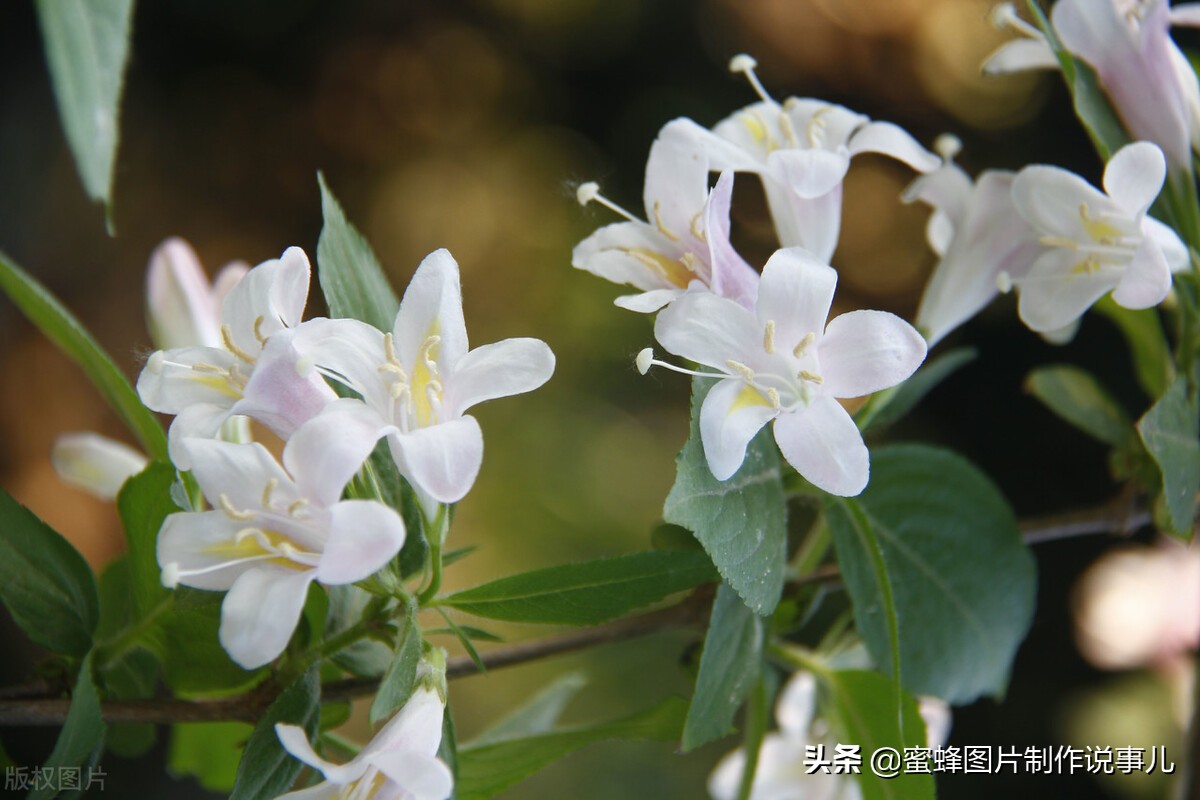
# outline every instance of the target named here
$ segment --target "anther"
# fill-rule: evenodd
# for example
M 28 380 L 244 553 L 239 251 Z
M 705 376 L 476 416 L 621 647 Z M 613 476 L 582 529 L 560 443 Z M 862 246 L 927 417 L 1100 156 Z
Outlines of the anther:
M 661 215 L 661 201 L 655 200 L 653 207 L 655 220 L 655 224 L 658 230 L 671 241 L 679 241 L 679 237 L 666 226 Z
M 754 371 L 746 365 L 733 359 L 727 359 L 725 363 L 731 372 L 737 372 L 742 378 L 748 382 L 752 382 L 755 377 Z
M 265 316 L 259 315 L 255 320 L 253 324 L 253 334 L 260 344 L 261 345 L 265 346 L 267 337 L 261 333 L 261 327 L 265 320 Z
M 823 146 L 827 127 L 825 116 L 832 110 L 832 106 L 823 106 L 814 113 L 809 122 L 806 128 L 806 133 L 811 147 L 816 148 Z
M 791 148 L 799 147 L 799 141 L 793 124 L 789 115 L 785 112 L 780 115 L 779 120 L 779 126 L 784 136 L 786 142 Z M 819 146 L 816 142 L 812 142 L 811 123 L 809 135 L 810 141 L 814 147 Z
M 744 75 L 751 86 L 763 101 L 773 103 L 774 101 L 766 91 L 760 82 L 756 74 L 757 61 L 751 56 L 747 54 L 737 54 L 729 61 L 729 70 L 735 74 L 740 73 Z
M 218 497 L 218 504 L 223 512 L 232 519 L 240 521 L 247 521 L 255 518 L 255 513 L 248 511 L 238 511 L 232 504 L 227 495 L 222 493 Z
M 815 341 L 816 337 L 815 332 L 810 331 L 800 341 L 793 350 L 794 357 L 798 358 L 802 357 L 809 346 Z
M 799 378 L 819 385 L 823 383 L 823 377 L 820 375 L 807 370 L 800 370 L 798 374 Z
M 764 329 L 763 348 L 767 354 L 773 354 L 775 351 L 775 324 L 774 320 L 768 320 L 765 325 Z
M 274 478 L 270 478 L 264 487 L 261 502 L 262 508 L 269 508 L 271 504 L 271 498 L 274 491 L 278 485 L 278 479 Z
M 691 219 L 689 225 L 690 230 L 693 236 L 702 242 L 707 243 L 707 236 L 704 228 L 703 211 L 695 213 Z
M 577 188 L 576 195 L 577 201 L 584 206 L 591 202 L 596 202 L 608 208 L 623 217 L 634 222 L 642 221 L 600 193 L 598 182 L 587 182 L 582 184 Z
M 781 410 L 781 400 L 779 392 L 775 387 L 768 387 L 766 390 L 766 394 L 767 398 L 775 410 Z
M 223 324 L 220 329 L 223 344 L 225 348 L 239 358 L 251 364 L 255 363 L 255 358 L 237 345 L 233 338 L 232 330 L 229 324 Z
M 687 251 L 678 259 L 688 271 L 698 276 L 700 275 L 701 264 L 699 259 L 694 252 Z

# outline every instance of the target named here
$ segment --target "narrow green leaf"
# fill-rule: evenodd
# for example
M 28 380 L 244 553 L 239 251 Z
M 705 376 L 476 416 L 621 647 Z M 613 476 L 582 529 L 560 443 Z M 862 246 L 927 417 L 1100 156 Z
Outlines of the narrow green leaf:
M 318 243 L 317 257 L 319 266 L 319 279 L 331 316 L 358 319 L 386 332 L 392 330 L 399 303 L 369 243 L 347 219 L 340 205 L 326 183 L 323 174 L 317 173 L 321 191 L 324 223 Z
M 1137 430 L 1147 450 L 1158 466 L 1162 476 L 1163 496 L 1169 515 L 1169 523 L 1173 532 L 1186 538 L 1191 537 L 1195 519 L 1197 493 L 1200 489 L 1200 424 L 1195 396 L 1189 396 L 1186 378 L 1180 374 L 1161 398 L 1150 409 L 1137 424 Z
M 769 428 L 765 428 L 751 441 L 742 467 L 727 481 L 716 481 L 707 465 L 699 432 L 699 411 L 710 386 L 698 377 L 692 384 L 691 434 L 676 461 L 677 477 L 664 505 L 664 520 L 692 531 L 708 553 L 720 574 L 754 612 L 766 616 L 773 611 L 782 591 L 786 558 L 786 502 L 778 453 Z
M 457 800 L 484 800 L 521 781 L 562 757 L 594 742 L 615 739 L 670 741 L 679 737 L 686 711 L 686 704 L 678 698 L 669 698 L 653 708 L 621 720 L 589 726 L 566 728 L 535 736 L 475 746 L 462 746 L 458 751 L 459 766 L 456 793 Z
M 977 358 L 978 352 L 974 347 L 961 347 L 943 353 L 927 362 L 911 377 L 896 387 L 875 393 L 867 402 L 856 416 L 856 421 L 863 432 L 884 428 L 901 418 L 914 408 L 929 392 L 959 369 Z
M 764 634 L 762 618 L 752 612 L 727 585 L 723 584 L 718 588 L 703 649 L 695 688 L 682 735 L 682 747 L 685 752 L 728 734 L 731 730 L 734 717 L 761 671 Z
M 281 746 L 274 727 L 276 723 L 287 723 L 303 728 L 311 740 L 317 731 L 319 719 L 320 686 L 318 670 L 314 667 L 280 694 L 256 725 L 248 741 L 239 764 L 230 800 L 258 800 L 276 797 L 288 790 L 304 766 Z
M 588 681 L 582 672 L 571 672 L 560 676 L 498 722 L 487 729 L 469 743 L 469 747 L 479 747 L 504 741 L 529 737 L 547 733 L 553 729 L 566 706 Z
M 171 726 L 170 743 L 167 760 L 167 770 L 175 777 L 194 777 L 202 787 L 210 791 L 227 794 L 233 789 L 239 760 L 244 746 L 254 729 L 251 725 L 240 722 L 217 722 L 213 723 L 190 723 Z
M 715 579 L 716 573 L 706 554 L 680 551 L 650 551 L 601 560 L 548 568 L 504 578 L 443 598 L 441 603 L 475 615 L 489 618 L 524 622 L 590 625 L 613 619 L 672 594 Z
M 90 761 L 102 748 L 105 731 L 99 698 L 92 674 L 93 664 L 90 652 L 83 660 L 72 692 L 70 706 L 62 729 L 44 768 L 56 775 L 60 769 L 79 767 Z M 29 793 L 29 800 L 45 800 L 58 794 L 58 784 L 54 784 Z
M 900 774 L 892 778 L 878 777 L 868 766 L 870 755 L 882 748 L 892 748 L 902 759 L 905 747 L 926 747 L 924 725 L 913 697 L 902 692 L 903 732 L 900 728 L 894 700 L 897 688 L 893 682 L 880 673 L 868 671 L 831 671 L 819 676 L 832 701 L 830 711 L 826 714 L 837 742 L 859 744 L 863 758 L 863 769 L 858 778 L 863 800 L 932 800 L 935 796 L 934 778 L 931 774 Z
M 0 488 L 0 598 L 16 622 L 32 640 L 54 652 L 81 657 L 89 651 L 99 617 L 99 603 L 96 582 L 85 560 L 70 543 Z
M 1116 447 L 1126 444 L 1133 434 L 1132 422 L 1121 406 L 1093 375 L 1082 369 L 1071 365 L 1053 365 L 1033 370 L 1026 379 L 1025 388 L 1058 416 L 1095 439 Z
M 445 622 L 451 634 L 455 636 L 475 666 L 478 672 L 483 673 L 487 671 L 486 665 L 479 654 L 472 641 L 444 609 L 439 606 L 436 610 Z
M 904 445 L 877 449 L 872 455 L 872 480 L 866 491 L 855 500 L 829 499 L 825 505 L 839 563 L 853 603 L 856 624 L 874 660 L 889 672 L 893 639 L 898 638 L 901 684 L 912 693 L 937 695 L 953 703 L 966 703 L 984 694 L 999 696 L 1004 692 L 1012 659 L 1031 622 L 1035 589 L 1035 570 L 1032 557 L 1020 538 L 1011 508 L 990 480 L 967 460 L 950 452 L 926 446 Z M 885 609 L 888 588 L 894 600 L 897 634 L 893 637 Z M 864 540 L 864 525 L 879 544 L 876 555 Z M 878 566 L 886 571 L 886 586 L 881 586 Z
M 1164 394 L 1174 378 L 1174 365 L 1172 355 L 1164 333 L 1158 311 L 1154 308 L 1135 310 L 1120 306 L 1108 295 L 1097 301 L 1093 308 L 1111 320 L 1118 328 L 1129 347 L 1138 383 L 1149 397 L 1156 399 Z
M 162 585 L 160 568 L 157 559 L 157 536 L 167 516 L 179 510 L 171 498 L 171 488 L 176 480 L 176 472 L 170 464 L 154 461 L 141 473 L 129 479 L 118 494 L 117 506 L 124 527 L 128 549 L 133 595 L 138 616 L 144 616 L 168 597 L 169 591 Z
M 71 313 L 39 283 L 0 252 L 0 288 L 41 332 L 72 360 L 79 364 L 106 401 L 153 459 L 168 460 L 166 437 L 156 417 L 143 405 L 129 382 L 100 346 Z
M 37 0 L 36 6 L 60 116 L 83 183 L 90 198 L 107 206 L 111 220 L 111 188 L 114 162 L 119 138 L 119 111 L 134 5 L 133 0 L 106 0 L 102 3 L 65 0 Z
M 392 660 L 382 678 L 369 712 L 369 720 L 372 726 L 387 718 L 394 711 L 404 705 L 412 695 L 416 684 L 417 671 L 422 652 L 422 637 L 410 610 L 402 621 Z

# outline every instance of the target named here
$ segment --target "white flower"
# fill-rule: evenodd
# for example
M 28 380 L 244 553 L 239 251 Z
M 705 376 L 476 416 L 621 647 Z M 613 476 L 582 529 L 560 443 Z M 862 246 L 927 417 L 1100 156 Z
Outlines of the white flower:
M 679 120 L 665 126 L 652 146 L 646 169 L 644 200 L 648 222 L 642 222 L 598 194 L 597 184 L 583 184 L 577 193 L 581 202 L 599 201 L 630 220 L 602 227 L 574 248 L 572 264 L 614 282 L 632 285 L 643 293 L 618 297 L 615 304 L 633 311 L 654 312 L 690 288 L 708 290 L 748 306 L 752 304 L 758 275 L 735 251 L 729 241 L 729 214 L 733 185 L 732 173 L 723 173 L 711 193 L 708 188 L 709 163 L 680 130 Z
M 687 294 L 661 312 L 655 327 L 656 338 L 670 352 L 719 371 L 699 374 L 718 379 L 701 406 L 700 431 L 708 466 L 718 480 L 728 479 L 741 466 L 749 440 L 768 422 L 774 421 L 774 435 L 784 457 L 804 478 L 833 495 L 852 496 L 861 492 L 869 479 L 869 456 L 856 424 L 836 399 L 867 395 L 903 381 L 921 364 L 926 352 L 926 342 L 912 326 L 888 312 L 862 310 L 846 313 L 826 324 L 837 280 L 836 272 L 803 249 L 794 248 L 777 251 L 764 267 L 754 312 L 726 299 L 706 294 Z
M 874 151 L 898 159 L 922 173 L 937 168 L 940 159 L 920 146 L 906 131 L 891 123 L 877 122 L 841 106 L 814 99 L 788 98 L 782 105 L 768 96 L 754 74 L 754 60 L 744 55 L 731 60 L 730 70 L 745 73 L 762 99 L 719 123 L 711 132 L 688 120 L 677 121 L 680 135 L 688 134 L 716 171 L 730 170 L 755 172 L 761 178 L 777 233 L 783 245 L 805 247 L 827 264 L 835 249 L 840 229 L 842 183 L 853 155 Z
M 269 662 L 283 651 L 297 623 L 312 580 L 333 586 L 362 580 L 379 570 L 400 550 L 406 536 L 403 522 L 394 510 L 376 501 L 340 500 L 343 488 L 371 451 L 354 440 L 334 441 L 327 430 L 340 424 L 335 414 L 322 414 L 297 430 L 283 451 L 284 470 L 260 443 L 241 444 L 205 439 L 183 440 L 196 481 L 215 510 L 172 514 L 166 518 L 158 537 L 157 554 L 165 585 L 172 587 L 179 583 L 206 590 L 228 590 L 221 609 L 220 642 L 234 660 L 249 670 Z
M 1165 162 L 1161 150 L 1149 142 L 1138 142 L 1120 149 L 1109 162 L 1104 173 L 1104 194 L 1073 173 L 1055 167 L 1035 165 L 1022 169 L 1013 181 L 1013 201 L 1020 215 L 1040 233 L 1039 242 L 1049 249 L 1035 261 L 1027 275 L 1014 282 L 1019 292 L 1019 313 L 1023 322 L 1035 331 L 1054 331 L 1070 324 L 1109 290 L 1118 304 L 1133 309 L 1152 307 L 1164 299 L 1171 287 L 1171 272 L 1187 266 L 1187 250 L 1174 231 L 1146 214 L 1161 188 L 1165 177 Z
M 186 451 L 179 444 L 186 437 L 210 438 L 216 436 L 224 422 L 234 415 L 251 416 L 285 439 L 336 396 L 317 375 L 301 376 L 294 370 L 295 355 L 290 346 L 289 330 L 300 322 L 308 292 L 310 269 L 305 252 L 293 246 L 277 260 L 267 261 L 250 270 L 225 298 L 220 329 L 221 346 L 192 346 L 153 353 L 139 377 L 137 388 L 142 401 L 152 410 L 177 415 L 168 434 L 172 462 L 182 469 L 189 468 Z
M 221 347 L 221 311 L 224 298 L 249 270 L 248 265 L 239 261 L 231 262 L 221 269 L 210 284 L 195 252 L 185 239 L 174 237 L 163 241 L 151 255 L 146 278 L 147 304 L 147 320 L 152 340 L 158 348 L 165 350 L 196 346 Z
M 127 445 L 95 433 L 85 432 L 62 435 L 56 440 L 51 455 L 51 462 L 56 472 L 64 482 L 87 491 L 100 499 L 111 500 L 116 497 L 125 481 L 142 471 L 149 462 L 145 456 Z
M 352 439 L 371 444 L 385 435 L 398 469 L 425 497 L 444 504 L 458 501 L 470 490 L 482 462 L 483 440 L 477 420 L 464 412 L 479 402 L 533 390 L 548 380 L 554 369 L 554 355 L 543 341 L 529 338 L 510 339 L 469 350 L 463 314 L 459 272 L 456 262 L 446 250 L 435 251 L 421 263 L 403 297 L 392 332 L 386 334 L 362 322 L 345 319 L 313 319 L 296 329 L 294 343 L 299 356 L 296 369 L 318 371 L 359 393 L 364 400 L 337 404 L 332 411 L 342 418 L 342 426 L 332 434 L 337 440 Z
M 916 179 L 904 195 L 905 201 L 922 200 L 935 208 L 930 218 L 927 233 L 930 245 L 940 258 L 924 290 L 915 321 L 931 347 L 953 330 L 983 309 L 999 292 L 998 283 L 1006 285 L 1023 277 L 1042 250 L 1035 231 L 1017 212 L 1012 199 L 1013 172 L 987 170 L 973 183 L 967 174 L 948 157 L 945 164 L 937 170 Z
M 279 723 L 275 727 L 277 735 L 286 750 L 301 761 L 322 773 L 327 780 L 312 787 L 287 793 L 277 800 L 443 800 L 452 793 L 453 779 L 450 770 L 436 755 L 440 743 L 445 704 L 436 690 L 423 687 L 417 690 L 405 705 L 349 763 L 338 765 L 325 761 L 311 747 L 303 730 L 297 726 Z

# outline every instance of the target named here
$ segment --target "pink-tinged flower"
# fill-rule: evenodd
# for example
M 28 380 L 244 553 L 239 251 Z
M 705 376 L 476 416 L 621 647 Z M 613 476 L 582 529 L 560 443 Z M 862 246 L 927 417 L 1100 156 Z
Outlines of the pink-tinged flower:
M 923 173 L 936 168 L 941 162 L 900 127 L 888 122 L 874 122 L 864 115 L 822 100 L 789 98 L 780 105 L 765 92 L 754 73 L 755 61 L 744 54 L 731 60 L 731 71 L 744 72 L 762 99 L 707 130 L 687 119 L 675 122 L 680 135 L 687 135 L 716 171 L 733 170 L 759 174 L 781 244 L 806 248 L 827 264 L 836 248 L 840 227 L 842 184 L 852 157 L 865 152 L 881 153 L 897 159 Z
M 323 774 L 326 780 L 314 786 L 282 795 L 279 800 L 445 800 L 453 791 L 453 777 L 448 767 L 436 757 L 441 738 L 445 703 L 433 688 L 418 689 L 404 706 L 351 761 L 341 766 L 323 760 L 311 747 L 303 730 L 295 725 L 275 724 L 276 733 L 285 749 L 298 759 Z
M 237 260 L 223 267 L 210 284 L 195 252 L 185 239 L 174 237 L 163 241 L 151 255 L 146 278 L 147 304 L 147 320 L 152 340 L 159 349 L 167 350 L 196 346 L 221 347 L 222 303 L 229 292 L 249 270 L 248 265 Z
M 290 342 L 291 329 L 300 322 L 309 287 L 310 267 L 303 250 L 293 247 L 286 250 L 279 260 L 266 261 L 248 272 L 225 297 L 219 334 L 221 346 L 194 346 L 154 352 L 140 375 L 137 386 L 142 401 L 152 410 L 177 415 L 169 431 L 170 456 L 178 468 L 189 469 L 187 453 L 179 444 L 185 438 L 210 438 L 217 435 L 225 421 L 236 415 L 251 416 L 285 439 L 336 396 L 318 375 L 299 376 L 294 368 L 296 357 Z
M 215 510 L 168 515 L 158 535 L 157 554 L 165 585 L 172 587 L 180 583 L 200 589 L 228 591 L 222 604 L 219 640 L 233 660 L 249 670 L 270 662 L 283 651 L 297 623 L 312 580 L 335 586 L 363 580 L 387 564 L 403 545 L 406 528 L 395 510 L 375 501 L 341 500 L 342 490 L 371 451 L 351 438 L 332 446 L 328 428 L 339 425 L 337 417 L 323 413 L 298 430 L 283 449 L 283 469 L 260 443 L 239 444 L 207 439 L 185 439 L 180 446 L 186 449 L 196 481 Z
M 110 500 L 115 498 L 126 480 L 141 472 L 149 462 L 144 455 L 127 445 L 95 433 L 84 432 L 61 435 L 55 442 L 51 455 L 51 462 L 56 472 L 64 482 L 84 490 L 101 499 Z
M 935 171 L 917 178 L 904 195 L 905 202 L 919 200 L 934 207 L 927 230 L 929 245 L 940 258 L 923 293 L 915 321 L 931 347 L 953 330 L 983 309 L 999 292 L 998 283 L 1005 285 L 1022 278 L 1044 247 L 1039 244 L 1037 233 L 1017 212 L 1012 199 L 1013 172 L 986 170 L 975 182 L 951 160 L 954 148 L 949 148 L 944 166 Z
M 404 295 L 392 331 L 386 334 L 367 324 L 349 319 L 313 319 L 296 329 L 294 343 L 300 359 L 292 364 L 297 371 L 323 374 L 360 394 L 363 400 L 337 404 L 330 412 L 340 415 L 343 425 L 333 433 L 335 439 L 355 438 L 370 444 L 385 436 L 398 469 L 425 498 L 444 504 L 459 501 L 470 489 L 482 463 L 483 439 L 477 420 L 464 412 L 486 400 L 532 391 L 547 381 L 553 373 L 555 357 L 544 341 L 528 338 L 514 338 L 468 350 L 458 266 L 447 250 L 437 250 L 423 260 Z
M 1033 264 L 1026 276 L 1013 282 L 1019 291 L 1019 313 L 1023 322 L 1035 331 L 1052 331 L 1066 327 L 1080 317 L 1096 300 L 1111 291 L 1117 304 L 1133 309 L 1152 307 L 1163 300 L 1171 288 L 1171 272 L 1187 266 L 1187 249 L 1172 229 L 1146 215 L 1163 184 L 1166 166 L 1162 152 L 1155 144 L 1140 142 L 1125 146 L 1112 157 L 1105 170 L 1103 194 L 1077 175 L 1056 167 L 1036 165 L 1022 169 L 1013 181 L 1013 200 L 1019 214 L 1039 232 L 1039 243 L 1048 249 Z
M 727 480 L 742 464 L 749 441 L 766 424 L 773 421 L 774 436 L 785 459 L 812 484 L 835 495 L 857 496 L 869 479 L 869 455 L 855 422 L 836 399 L 864 396 L 904 381 L 920 365 L 926 354 L 926 342 L 912 326 L 888 312 L 862 310 L 845 313 L 826 324 L 838 274 L 801 248 L 777 250 L 764 267 L 755 308 L 752 312 L 727 299 L 705 294 L 687 294 L 659 313 L 655 328 L 656 339 L 670 352 L 718 371 L 698 374 L 718 380 L 700 407 L 700 432 L 708 466 L 717 480 Z M 649 367 L 649 353 L 639 357 L 639 368 Z
M 643 222 L 599 195 L 596 183 L 582 184 L 577 195 L 582 203 L 597 201 L 617 211 L 629 220 L 602 227 L 574 248 L 572 264 L 614 282 L 631 285 L 642 292 L 617 298 L 616 305 L 635 311 L 654 312 L 690 289 L 710 291 L 750 307 L 759 275 L 736 253 L 729 241 L 729 214 L 733 185 L 733 173 L 723 173 L 711 193 L 708 188 L 709 161 L 690 144 L 690 137 L 681 134 L 679 120 L 665 126 L 652 146 L 646 169 L 644 200 L 648 222 Z

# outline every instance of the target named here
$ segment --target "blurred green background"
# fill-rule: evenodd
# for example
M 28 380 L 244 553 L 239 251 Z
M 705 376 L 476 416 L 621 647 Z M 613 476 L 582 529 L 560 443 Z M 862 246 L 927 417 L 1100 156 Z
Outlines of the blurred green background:
M 448 571 L 452 590 L 520 570 L 645 549 L 673 477 L 673 460 L 687 430 L 687 380 L 666 373 L 637 376 L 632 356 L 653 341 L 649 320 L 611 306 L 620 289 L 570 267 L 571 246 L 612 215 L 574 203 L 575 184 L 598 179 L 609 197 L 638 211 L 645 156 L 660 125 L 679 115 L 710 125 L 756 98 L 725 66 L 731 54 L 753 52 L 772 94 L 821 97 L 905 126 L 927 145 L 944 130 L 961 136 L 968 171 L 1044 161 L 1096 176 L 1099 169 L 1054 77 L 982 78 L 978 64 L 1007 36 L 989 26 L 989 0 L 473 0 L 469 2 L 154 0 L 137 8 L 115 182 L 116 238 L 106 237 L 101 211 L 86 202 L 59 126 L 30 1 L 0 4 L 0 247 L 51 287 L 134 377 L 150 347 L 142 316 L 144 268 L 153 246 L 172 234 L 190 239 L 211 273 L 232 258 L 257 263 L 298 244 L 313 256 L 321 222 L 316 172 L 320 168 L 400 291 L 425 253 L 447 246 L 461 264 L 469 333 L 477 345 L 511 336 L 540 336 L 559 356 L 555 379 L 532 395 L 494 402 L 477 410 L 488 443 L 480 481 L 458 510 L 451 546 L 478 545 L 481 550 Z M 1104 322 L 1089 319 L 1070 351 L 1054 350 L 1017 325 L 1010 301 L 1002 300 L 952 340 L 980 347 L 981 358 L 945 385 L 891 438 L 940 442 L 971 457 L 994 477 L 1024 517 L 1100 502 L 1113 493 L 1100 448 L 1056 421 L 1019 390 L 1024 374 L 1035 365 L 1070 358 L 1102 373 L 1134 414 L 1142 411 L 1119 338 Z M 0 482 L 101 566 L 120 550 L 120 533 L 114 508 L 58 483 L 48 460 L 53 441 L 62 431 L 97 430 L 120 438 L 120 427 L 79 372 L 0 300 Z M 1077 574 L 1111 543 L 1080 540 L 1040 546 L 1040 609 L 1005 705 L 984 701 L 956 715 L 953 744 L 1103 744 L 1098 728 L 1072 728 L 1070 709 L 1113 680 L 1088 667 L 1071 645 L 1068 594 Z M 686 658 L 695 637 L 676 633 L 454 682 L 451 703 L 464 740 L 563 671 L 583 669 L 592 681 L 567 712 L 567 721 L 613 718 L 690 687 Z M 856 160 L 847 183 L 838 308 L 881 307 L 911 318 L 933 258 L 923 243 L 925 210 L 897 202 L 912 174 L 891 162 L 868 156 Z M 682 758 L 663 745 L 615 744 L 592 747 L 505 794 L 504 798 L 697 798 L 714 760 L 737 743 L 733 738 Z M 942 796 L 1090 797 L 1102 789 L 1086 777 L 967 778 L 943 780 Z M 161 744 L 150 759 L 132 764 L 108 755 L 106 797 L 205 797 L 193 784 L 163 778 Z M 768 254 L 766 213 L 755 181 L 738 179 L 734 236 L 754 264 Z M 53 742 L 53 731 L 1 731 L 0 738 L 16 761 L 36 764 Z M 36 655 L 10 624 L 4 631 L 4 682 L 22 681 Z M 503 629 L 513 639 L 548 632 L 527 626 Z M 324 313 L 315 295 L 308 314 Z

